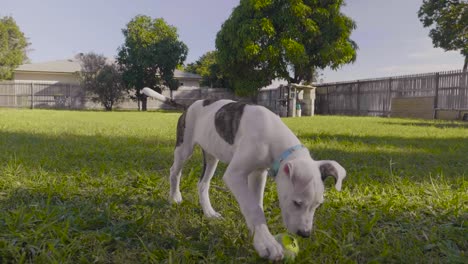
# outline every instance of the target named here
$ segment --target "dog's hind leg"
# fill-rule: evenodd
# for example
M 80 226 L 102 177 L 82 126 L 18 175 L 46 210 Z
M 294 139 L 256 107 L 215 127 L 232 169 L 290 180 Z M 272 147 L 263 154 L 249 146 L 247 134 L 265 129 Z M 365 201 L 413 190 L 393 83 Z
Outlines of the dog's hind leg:
M 186 144 L 181 144 L 183 145 L 177 146 L 174 152 L 174 160 L 173 164 L 170 169 L 170 195 L 169 199 L 171 203 L 180 203 L 182 200 L 180 189 L 180 180 L 181 176 L 182 168 L 184 164 L 190 157 L 193 152 L 193 146 Z
M 219 160 L 204 151 L 203 152 L 204 165 L 202 175 L 200 179 L 198 184 L 199 200 L 205 216 L 209 218 L 217 218 L 222 216 L 213 209 L 210 201 L 209 194 L 210 182 L 214 174 Z
M 266 183 L 267 177 L 267 173 L 268 171 L 264 169 L 258 169 L 249 174 L 248 181 L 248 185 L 249 189 L 253 194 L 254 195 L 256 200 L 262 209 L 263 209 L 263 203 L 264 191 Z

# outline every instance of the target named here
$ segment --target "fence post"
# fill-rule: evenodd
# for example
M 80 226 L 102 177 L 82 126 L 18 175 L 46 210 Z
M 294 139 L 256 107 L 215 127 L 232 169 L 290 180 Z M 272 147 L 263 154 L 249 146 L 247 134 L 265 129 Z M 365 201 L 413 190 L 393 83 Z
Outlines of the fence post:
M 326 93 L 327 91 L 326 95 L 327 111 L 327 115 L 330 115 L 330 107 L 329 92 L 329 86 L 326 86 Z
M 67 87 L 67 96 L 65 97 L 66 99 L 66 104 L 68 104 L 68 108 L 71 109 L 71 84 L 68 84 Z
M 392 79 L 390 76 L 389 81 L 389 85 L 387 95 L 387 107 L 384 103 L 383 106 L 383 112 L 388 118 L 390 115 L 391 104 L 392 96 Z M 386 106 L 386 110 L 385 108 Z
M 359 79 L 357 82 L 356 80 L 357 90 L 357 115 L 360 116 L 360 84 Z
M 17 109 L 18 107 L 18 95 L 17 86 L 16 82 L 13 83 L 14 97 L 14 105 Z
M 33 109 L 34 109 L 34 84 L 35 83 L 31 82 L 31 90 L 30 88 L 31 92 L 31 103 L 30 108 Z
M 274 90 L 270 90 L 269 93 L 268 98 L 269 96 L 269 100 L 268 104 L 271 109 L 272 102 L 271 104 L 272 100 L 272 91 Z
M 433 119 L 437 119 L 437 113 L 438 103 L 439 85 L 439 74 L 438 71 L 435 75 L 435 94 L 434 98 L 433 113 Z

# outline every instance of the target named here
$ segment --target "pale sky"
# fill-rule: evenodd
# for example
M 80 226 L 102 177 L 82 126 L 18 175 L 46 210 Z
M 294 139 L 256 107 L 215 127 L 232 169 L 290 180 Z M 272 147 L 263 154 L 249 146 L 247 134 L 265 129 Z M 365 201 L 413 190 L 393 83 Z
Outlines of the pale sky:
M 78 1 L 66 0 L 0 0 L 0 16 L 12 15 L 32 44 L 28 55 L 33 63 L 72 58 L 76 53 L 93 51 L 109 57 L 115 57 L 119 46 L 123 44 L 124 39 L 121 31 L 135 15 L 141 14 L 157 18 L 162 17 L 170 24 L 177 27 L 180 39 L 188 46 L 189 51 L 186 63 L 194 62 L 204 53 L 215 49 L 215 38 L 223 23 L 229 16 L 235 6 L 239 4 L 239 0 L 165 0 L 82 0 Z M 333 71 L 328 69 L 323 71 L 324 82 L 330 82 L 449 70 L 461 69 L 463 65 L 463 57 L 457 52 L 445 52 L 441 49 L 433 48 L 431 40 L 428 36 L 429 30 L 424 28 L 418 19 L 417 12 L 423 0 L 347 0 L 347 5 L 342 11 L 356 21 L 357 27 L 352 36 L 359 46 L 357 60 L 354 64 L 343 66 L 340 70 Z

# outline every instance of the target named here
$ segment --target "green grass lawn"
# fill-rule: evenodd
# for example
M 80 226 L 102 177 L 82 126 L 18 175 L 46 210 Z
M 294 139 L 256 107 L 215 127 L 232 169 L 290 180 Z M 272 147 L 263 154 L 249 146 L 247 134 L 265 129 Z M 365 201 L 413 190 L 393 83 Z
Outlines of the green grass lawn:
M 89 112 L 0 109 L 0 263 L 263 263 L 256 253 L 243 218 L 233 197 L 227 190 L 221 178 L 226 165 L 218 166 L 211 193 L 213 207 L 224 215 L 222 220 L 205 219 L 198 203 L 196 185 L 202 169 L 201 154 L 199 148 L 184 169 L 181 187 L 184 202 L 172 207 L 167 201 L 169 185 L 167 179 L 172 162 L 178 113 L 141 112 Z M 327 180 L 326 202 L 316 213 L 312 238 L 299 240 L 301 250 L 296 263 L 468 263 L 468 123 L 361 117 L 317 116 L 283 119 L 310 150 L 314 159 L 335 159 L 348 170 L 342 193 L 333 189 L 333 180 Z M 265 212 L 272 234 L 284 232 L 274 181 L 269 179 L 265 196 Z

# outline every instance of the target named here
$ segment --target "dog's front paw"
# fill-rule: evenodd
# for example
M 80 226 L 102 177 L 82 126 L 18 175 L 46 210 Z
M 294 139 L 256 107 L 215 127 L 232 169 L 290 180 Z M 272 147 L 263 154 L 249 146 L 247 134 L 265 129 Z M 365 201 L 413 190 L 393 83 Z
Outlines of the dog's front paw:
M 170 203 L 174 203 L 179 204 L 182 202 L 182 196 L 180 192 L 176 192 L 172 194 L 171 194 L 169 198 Z
M 282 246 L 278 243 L 268 230 L 266 226 L 262 225 L 263 226 L 255 228 L 254 241 L 254 246 L 259 255 L 263 258 L 267 258 L 273 261 L 279 261 L 283 259 L 283 250 Z
M 213 210 L 208 211 L 204 212 L 204 215 L 208 218 L 222 218 L 222 215 L 219 213 Z

